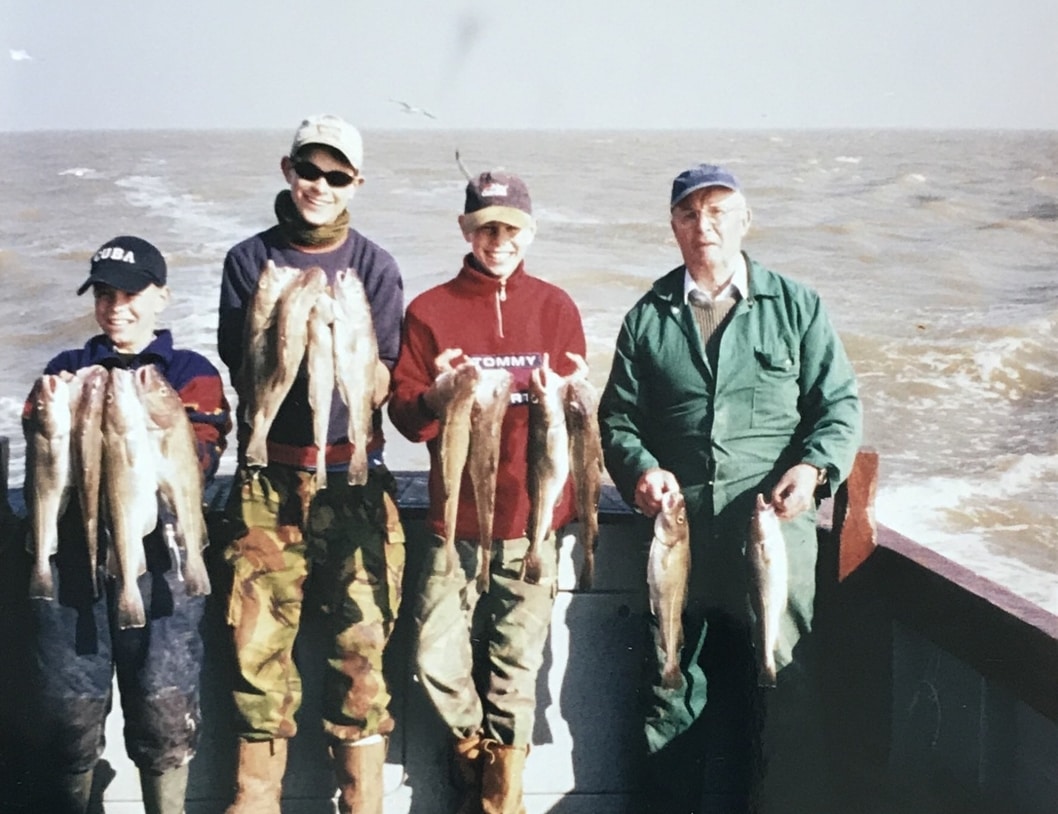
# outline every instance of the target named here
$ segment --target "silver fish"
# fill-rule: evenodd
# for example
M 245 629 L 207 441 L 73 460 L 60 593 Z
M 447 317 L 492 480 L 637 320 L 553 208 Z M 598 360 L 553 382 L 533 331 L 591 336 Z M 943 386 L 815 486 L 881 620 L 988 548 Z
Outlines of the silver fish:
M 575 375 L 569 378 L 565 395 L 565 411 L 570 443 L 571 470 L 578 517 L 580 521 L 579 540 L 583 555 L 583 563 L 577 587 L 583 591 L 591 590 L 594 578 L 595 548 L 598 537 L 598 506 L 602 487 L 603 455 L 597 414 L 598 404 L 598 391 L 584 375 Z
M 327 487 L 326 452 L 333 394 L 335 385 L 334 342 L 331 325 L 334 320 L 333 299 L 327 294 L 322 292 L 309 318 L 307 346 L 308 398 L 313 418 L 314 441 L 316 446 L 315 478 L 317 491 Z
M 445 546 L 448 558 L 448 573 L 454 573 L 458 564 L 455 546 L 456 526 L 462 478 L 469 452 L 472 412 L 475 391 L 481 371 L 472 363 L 466 362 L 440 374 L 430 388 L 434 393 L 430 399 L 433 404 L 443 405 L 440 410 L 439 453 L 443 489 L 445 498 L 444 513 Z
M 277 304 L 274 330 L 269 335 L 275 343 L 275 366 L 270 370 L 260 372 L 255 382 L 251 433 L 246 450 L 246 463 L 250 466 L 258 467 L 267 465 L 267 437 L 280 407 L 297 377 L 307 350 L 309 317 L 321 293 L 326 289 L 327 281 L 325 272 L 320 267 L 313 267 L 301 273 L 298 278 L 284 289 Z
M 538 549 L 551 531 L 555 507 L 561 496 L 569 475 L 570 465 L 569 439 L 565 416 L 564 395 L 566 380 L 548 367 L 546 359 L 544 366 L 533 370 L 530 375 L 529 396 L 528 482 L 530 502 L 529 531 L 529 544 L 523 564 L 523 579 L 532 584 L 538 583 L 542 572 Z
M 333 325 L 335 368 L 339 393 L 349 412 L 348 439 L 353 448 L 353 454 L 350 460 L 348 480 L 351 485 L 361 485 L 367 482 L 367 448 L 372 436 L 374 378 L 379 359 L 377 341 L 369 305 L 362 285 L 354 270 L 339 272 L 334 285 L 335 317 Z
M 758 494 L 751 521 L 746 554 L 750 577 L 750 602 L 755 615 L 755 643 L 759 666 L 758 685 L 764 687 L 775 687 L 777 679 L 775 651 L 779 635 L 780 621 L 787 605 L 788 593 L 788 567 L 786 546 L 779 520 L 772 505 Z
M 661 670 L 661 686 L 667 689 L 677 689 L 682 683 L 679 659 L 683 641 L 682 613 L 686 605 L 691 564 L 690 536 L 684 496 L 677 491 L 663 494 L 661 511 L 655 517 L 652 540 L 649 551 L 647 577 L 651 610 L 658 624 L 664 660 Z
M 146 623 L 144 604 L 137 583 L 138 577 L 146 571 L 146 558 L 142 539 L 156 527 L 158 518 L 157 484 L 158 476 L 155 451 L 149 434 L 147 415 L 132 371 L 116 368 L 110 373 L 104 410 L 103 449 L 105 505 L 113 539 L 112 573 L 117 577 L 119 590 L 117 620 L 120 628 L 143 627 Z
M 244 334 L 244 354 L 242 364 L 235 380 L 236 389 L 248 416 L 253 416 L 255 409 L 254 400 L 259 381 L 263 380 L 276 366 L 274 331 L 278 303 L 284 291 L 300 275 L 300 269 L 292 267 L 277 267 L 272 260 L 268 260 L 259 277 L 245 323 Z
M 188 596 L 209 595 L 211 587 L 202 552 L 208 544 L 208 535 L 203 512 L 203 475 L 198 455 L 197 440 L 185 406 L 178 394 L 157 367 L 149 365 L 136 370 L 136 384 L 146 412 L 147 425 L 155 454 L 158 492 L 176 517 L 175 535 L 183 544 L 187 560 L 182 564 L 178 561 L 179 551 L 173 551 L 178 560 L 174 564 L 183 578 Z
M 34 557 L 34 568 L 30 578 L 29 596 L 34 598 L 55 599 L 50 559 L 58 550 L 58 521 L 67 501 L 71 467 L 71 396 L 69 383 L 61 375 L 42 375 L 35 383 L 28 398 L 32 404 L 31 412 L 23 423 L 26 445 L 26 465 L 24 493 L 27 497 Z
M 488 591 L 498 463 L 500 454 L 501 432 L 513 385 L 513 376 L 506 370 L 482 370 L 475 392 L 471 418 L 469 457 L 468 469 L 476 503 L 482 563 L 477 582 L 478 592 L 483 593 Z
M 79 370 L 76 375 L 79 385 L 75 402 L 72 408 L 73 423 L 72 442 L 72 478 L 78 494 L 86 543 L 88 547 L 89 561 L 93 594 L 97 597 L 100 589 L 97 572 L 99 544 L 100 493 L 102 476 L 102 436 L 103 414 L 109 371 L 102 366 L 94 365 Z

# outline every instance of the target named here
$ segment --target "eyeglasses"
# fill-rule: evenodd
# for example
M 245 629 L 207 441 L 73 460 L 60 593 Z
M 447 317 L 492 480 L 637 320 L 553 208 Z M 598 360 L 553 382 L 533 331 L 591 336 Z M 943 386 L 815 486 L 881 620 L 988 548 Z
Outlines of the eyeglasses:
M 703 216 L 713 228 L 719 228 L 727 216 L 744 211 L 744 207 L 737 207 L 726 209 L 715 207 L 706 207 L 701 209 L 687 208 L 678 208 L 673 214 L 673 219 L 684 225 L 697 224 Z
M 358 177 L 339 170 L 324 171 L 312 162 L 302 160 L 294 163 L 292 168 L 298 177 L 309 182 L 314 182 L 323 177 L 331 188 L 339 188 L 348 186 L 358 179 Z

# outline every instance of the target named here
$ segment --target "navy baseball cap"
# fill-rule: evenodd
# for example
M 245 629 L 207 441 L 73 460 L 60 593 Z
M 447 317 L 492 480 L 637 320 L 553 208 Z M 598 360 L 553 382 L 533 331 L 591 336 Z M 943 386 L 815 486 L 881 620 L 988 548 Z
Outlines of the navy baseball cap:
M 151 285 L 165 286 L 167 277 L 167 268 L 164 258 L 157 248 L 142 238 L 131 236 L 118 236 L 105 243 L 92 257 L 89 277 L 76 292 L 81 296 L 91 285 L 102 284 L 132 294 L 139 293 Z
M 530 196 L 525 182 L 516 175 L 497 170 L 482 173 L 467 183 L 464 212 L 461 224 L 465 232 L 471 232 L 488 222 L 497 221 L 522 229 L 531 229 L 535 227 Z
M 720 187 L 729 189 L 737 192 L 741 192 L 740 184 L 733 174 L 724 168 L 717 165 L 703 163 L 690 168 L 682 172 L 674 179 L 672 188 L 670 208 L 674 207 L 682 200 L 692 193 L 700 189 L 711 187 Z

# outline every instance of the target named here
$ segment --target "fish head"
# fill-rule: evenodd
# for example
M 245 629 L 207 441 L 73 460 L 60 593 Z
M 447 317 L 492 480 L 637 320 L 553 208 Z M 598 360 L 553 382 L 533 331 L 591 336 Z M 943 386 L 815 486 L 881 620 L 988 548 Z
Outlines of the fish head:
M 508 370 L 502 369 L 479 370 L 479 379 L 476 386 L 475 398 L 478 403 L 484 405 L 499 401 L 505 402 L 509 401 L 510 393 L 513 386 L 513 376 Z
M 682 492 L 666 492 L 661 499 L 661 509 L 655 518 L 654 535 L 663 543 L 671 546 L 683 540 L 689 539 L 689 530 L 685 499 Z
M 285 289 L 296 279 L 300 272 L 297 267 L 276 266 L 272 260 L 268 260 L 257 281 L 257 291 L 254 301 L 269 313 Z
M 68 434 L 71 428 L 71 388 L 68 380 L 59 374 L 45 374 L 38 378 L 31 393 L 32 411 L 29 421 L 39 433 L 47 437 L 55 437 Z
M 174 411 L 184 412 L 184 405 L 175 389 L 155 365 L 146 365 L 133 372 L 135 387 L 150 422 L 157 427 L 167 428 L 173 425 L 175 416 Z
M 104 367 L 96 365 L 80 369 L 77 373 L 78 386 L 75 404 L 72 409 L 76 416 L 76 420 L 83 430 L 87 427 L 97 427 L 102 413 L 109 375 L 109 371 Z
M 134 371 L 120 368 L 110 370 L 104 402 L 105 427 L 108 432 L 116 434 L 124 434 L 136 428 L 137 424 L 142 423 L 144 418 L 144 409 L 137 383 L 137 376 Z
M 550 417 L 564 416 L 564 402 L 567 380 L 549 368 L 546 358 L 544 364 L 531 370 L 528 390 L 530 399 L 530 403 Z
M 595 387 L 585 378 L 575 374 L 568 379 L 565 394 L 565 404 L 567 412 L 585 419 L 596 414 L 598 403 L 598 393 Z

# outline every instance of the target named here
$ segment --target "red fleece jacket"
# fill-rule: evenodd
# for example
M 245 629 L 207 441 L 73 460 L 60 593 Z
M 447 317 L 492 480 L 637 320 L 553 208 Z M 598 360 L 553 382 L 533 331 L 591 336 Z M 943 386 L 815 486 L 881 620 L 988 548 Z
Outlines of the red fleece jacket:
M 444 349 L 460 348 L 484 368 L 503 367 L 515 376 L 511 402 L 503 422 L 494 525 L 495 538 L 511 539 L 527 535 L 530 504 L 528 493 L 528 387 L 530 371 L 542 365 L 544 354 L 548 354 L 550 367 L 562 375 L 573 373 L 574 365 L 565 353 L 587 354 L 580 312 L 568 294 L 556 286 L 526 273 L 521 265 L 504 283 L 472 266 L 469 254 L 456 278 L 423 293 L 413 300 L 406 311 L 401 351 L 393 373 L 393 390 L 388 409 L 395 427 L 411 441 L 427 441 L 431 461 L 429 477 L 430 503 L 428 522 L 435 533 L 443 534 L 443 498 L 438 440 L 439 422 L 422 408 L 420 398 L 434 380 L 434 360 Z M 477 517 L 469 475 L 464 471 L 457 522 L 457 537 L 476 540 L 478 536 Z M 554 512 L 553 528 L 560 527 L 575 517 L 570 483 Z

